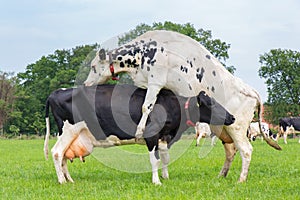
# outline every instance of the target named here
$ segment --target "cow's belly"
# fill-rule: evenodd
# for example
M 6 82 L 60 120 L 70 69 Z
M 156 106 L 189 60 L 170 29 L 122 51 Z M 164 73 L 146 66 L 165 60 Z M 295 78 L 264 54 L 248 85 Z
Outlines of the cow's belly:
M 233 139 L 231 137 L 224 128 L 223 126 L 210 126 L 211 130 L 212 134 L 213 133 L 221 140 L 225 143 L 233 143 Z

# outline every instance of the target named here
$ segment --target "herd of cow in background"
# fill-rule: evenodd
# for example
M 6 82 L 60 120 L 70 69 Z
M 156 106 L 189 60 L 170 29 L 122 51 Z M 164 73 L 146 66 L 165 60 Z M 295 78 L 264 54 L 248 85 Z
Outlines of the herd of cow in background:
M 268 123 L 264 122 L 261 123 L 261 128 L 263 132 L 263 134 L 277 142 L 280 137 L 283 137 L 284 143 L 287 144 L 287 140 L 288 136 L 293 137 L 291 138 L 296 138 L 296 133 L 299 132 L 300 134 L 300 117 L 287 117 L 283 118 L 279 118 L 279 125 L 275 128 L 277 128 L 277 133 L 273 133 L 271 129 L 270 128 Z M 201 122 L 197 122 L 195 128 L 195 132 L 196 146 L 199 146 L 201 138 L 210 138 L 211 140 L 211 144 L 213 147 L 216 143 L 217 138 L 215 134 L 211 132 L 210 127 L 209 129 L 209 124 Z M 247 131 L 247 135 L 250 141 L 255 141 L 258 137 L 262 139 L 261 134 L 258 122 L 252 122 L 249 127 Z M 298 142 L 299 144 L 300 142 L 300 137 Z
M 250 142 L 261 136 L 269 145 L 278 150 L 282 149 L 277 143 L 278 138 L 283 134 L 286 144 L 286 136 L 300 130 L 300 117 L 290 118 L 281 118 L 280 123 L 280 130 L 275 138 L 267 123 L 262 123 L 262 103 L 258 93 L 251 87 L 229 73 L 211 53 L 196 41 L 184 35 L 170 31 L 149 31 L 131 42 L 109 52 L 99 50 L 91 64 L 91 69 L 84 87 L 68 89 L 60 89 L 52 93 L 48 98 L 46 115 L 47 131 L 45 139 L 44 152 L 47 159 L 48 155 L 48 142 L 50 133 L 49 122 L 49 106 L 50 106 L 59 130 L 58 140 L 51 151 L 59 183 L 63 183 L 67 181 L 73 182 L 67 168 L 67 160 L 72 160 L 77 157 L 84 162 L 84 157 L 90 155 L 95 147 L 106 147 L 138 143 L 141 139 L 147 144 L 152 170 L 152 183 L 159 185 L 161 184 L 158 174 L 159 166 L 162 160 L 162 178 L 168 179 L 169 149 L 173 143 L 179 140 L 183 132 L 190 126 L 194 126 L 197 137 L 196 145 L 199 145 L 200 139 L 205 135 L 212 138 L 211 146 L 216 144 L 216 138 L 221 139 L 225 152 L 225 162 L 218 176 L 226 177 L 234 157 L 239 150 L 242 161 L 242 168 L 238 182 L 246 182 L 253 148 Z M 119 86 L 95 85 L 104 83 L 110 78 L 116 79 L 119 72 L 129 73 L 135 86 Z M 254 111 L 258 113 L 258 122 L 251 123 Z

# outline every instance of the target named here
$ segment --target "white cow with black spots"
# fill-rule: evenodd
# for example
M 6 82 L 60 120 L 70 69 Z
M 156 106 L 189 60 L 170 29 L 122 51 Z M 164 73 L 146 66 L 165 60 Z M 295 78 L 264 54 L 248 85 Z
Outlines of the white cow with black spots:
M 225 69 L 223 65 L 204 47 L 198 42 L 185 35 L 170 31 L 158 31 L 149 31 L 117 49 L 112 50 L 107 53 L 103 50 L 99 51 L 94 59 L 91 63 L 91 70 L 88 77 L 85 82 L 86 85 L 100 84 L 105 82 L 111 77 L 115 77 L 116 73 L 124 72 L 128 73 L 137 87 L 148 88 L 145 100 L 142 107 L 142 117 L 137 127 L 136 136 L 141 137 L 149 114 L 152 110 L 156 100 L 156 96 L 162 88 L 167 88 L 179 95 L 188 97 L 193 96 L 202 90 L 206 91 L 208 95 L 214 98 L 230 112 L 234 115 L 236 119 L 235 123 L 229 126 L 211 126 L 211 130 L 223 141 L 226 154 L 224 166 L 219 175 L 226 177 L 237 150 L 239 150 L 242 158 L 242 170 L 239 178 L 239 182 L 245 181 L 247 177 L 252 153 L 252 147 L 246 135 L 247 130 L 253 117 L 255 111 L 258 111 L 260 117 L 262 107 L 262 103 L 258 93 L 251 87 L 246 84 L 240 79 L 235 77 Z M 272 146 L 277 149 L 281 149 L 278 144 L 265 137 L 265 140 Z M 259 117 L 259 121 L 263 120 Z

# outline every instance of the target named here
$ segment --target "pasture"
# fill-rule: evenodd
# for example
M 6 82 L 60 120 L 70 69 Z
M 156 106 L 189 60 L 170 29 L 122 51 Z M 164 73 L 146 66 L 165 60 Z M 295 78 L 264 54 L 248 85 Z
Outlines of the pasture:
M 163 186 L 156 186 L 151 184 L 151 172 L 137 173 L 129 173 L 106 166 L 97 160 L 98 156 L 92 155 L 86 158 L 86 163 L 81 163 L 77 158 L 73 164 L 68 163 L 70 173 L 75 182 L 61 185 L 58 184 L 52 160 L 45 161 L 43 154 L 43 140 L 8 140 L 0 139 L 0 199 L 152 199 L 259 199 L 300 199 L 300 145 L 297 139 L 289 139 L 286 146 L 280 138 L 279 143 L 282 147 L 283 151 L 277 151 L 270 147 L 266 143 L 259 140 L 252 142 L 254 149 L 247 182 L 241 184 L 237 183 L 241 167 L 241 160 L 239 154 L 235 158 L 227 178 L 216 178 L 224 162 L 224 151 L 220 140 L 207 156 L 199 157 L 207 147 L 195 147 L 195 141 L 184 139 L 179 142 L 174 151 L 182 146 L 189 146 L 182 153 L 183 155 L 174 160 L 169 166 L 170 180 L 162 180 Z M 108 157 L 117 161 L 121 159 L 126 161 L 118 164 L 130 168 L 131 164 L 123 158 L 117 157 L 111 149 L 96 150 L 95 154 L 104 151 L 109 151 Z M 134 145 L 130 146 L 118 147 L 128 151 L 148 153 L 145 146 Z M 54 146 L 55 140 L 50 140 L 50 146 Z M 146 160 L 144 164 L 150 166 L 149 160 Z

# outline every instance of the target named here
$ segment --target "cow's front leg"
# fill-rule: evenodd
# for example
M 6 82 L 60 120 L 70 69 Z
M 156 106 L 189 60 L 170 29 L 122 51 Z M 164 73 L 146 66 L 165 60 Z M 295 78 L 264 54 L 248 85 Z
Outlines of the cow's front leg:
M 233 160 L 236 153 L 236 149 L 234 143 L 225 143 L 224 146 L 225 154 L 226 156 L 224 164 L 222 169 L 219 175 L 219 177 L 226 177 L 227 175 Z
M 167 142 L 163 141 L 160 140 L 159 143 L 159 151 L 162 163 L 162 177 L 165 179 L 169 179 L 168 167 L 169 161 L 170 163 L 170 158 L 168 149 Z
M 156 85 L 154 86 L 150 86 L 148 87 L 146 95 L 145 100 L 142 107 L 142 117 L 137 127 L 137 129 L 135 135 L 136 138 L 142 138 L 144 130 L 145 130 L 146 123 L 149 115 L 153 109 L 154 106 L 157 98 L 157 95 L 161 89 L 161 87 Z
M 153 150 L 149 152 L 150 158 L 150 162 L 152 166 L 152 183 L 156 185 L 161 185 L 161 184 L 158 173 L 159 165 L 160 161 L 158 151 L 156 151 L 156 146 L 154 146 Z

